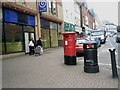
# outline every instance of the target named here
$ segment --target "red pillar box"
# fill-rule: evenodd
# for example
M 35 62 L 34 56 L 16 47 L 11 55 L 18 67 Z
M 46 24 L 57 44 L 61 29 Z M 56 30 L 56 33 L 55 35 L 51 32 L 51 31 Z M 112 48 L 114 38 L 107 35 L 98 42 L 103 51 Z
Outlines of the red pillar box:
M 64 41 L 63 39 L 64 51 L 64 63 L 68 65 L 76 65 L 76 54 L 75 41 L 75 32 L 65 32 L 63 33 Z

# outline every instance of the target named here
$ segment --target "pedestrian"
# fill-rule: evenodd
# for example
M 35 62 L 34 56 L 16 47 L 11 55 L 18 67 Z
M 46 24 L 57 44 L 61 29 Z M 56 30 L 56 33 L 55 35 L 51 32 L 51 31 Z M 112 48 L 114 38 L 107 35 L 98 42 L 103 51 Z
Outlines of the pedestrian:
M 40 48 L 40 53 L 43 53 L 43 50 L 41 38 L 40 37 L 37 41 L 37 46 L 40 46 L 41 50 Z
M 37 46 L 37 41 L 35 39 L 33 42 L 34 44 L 34 48 L 38 47 Z
M 42 42 L 40 37 L 37 41 L 37 46 L 41 46 L 42 48 Z
M 32 37 L 29 43 L 29 55 L 33 55 L 32 54 L 34 55 L 34 41 Z
M 80 38 L 83 38 L 83 33 L 80 33 Z
M 99 47 L 101 43 L 100 44 L 100 39 L 99 38 L 95 38 L 95 42 L 97 43 L 97 47 Z

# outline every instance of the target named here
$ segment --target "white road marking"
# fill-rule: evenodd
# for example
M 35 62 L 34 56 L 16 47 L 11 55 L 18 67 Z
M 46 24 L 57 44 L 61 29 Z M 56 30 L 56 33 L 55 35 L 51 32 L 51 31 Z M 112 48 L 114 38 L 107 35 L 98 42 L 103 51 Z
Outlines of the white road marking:
M 111 66 L 111 64 L 99 63 L 97 64 L 102 65 Z
M 111 66 L 111 64 L 99 63 L 98 64 L 100 65 Z M 118 66 L 116 67 L 120 69 L 120 66 L 116 65 Z

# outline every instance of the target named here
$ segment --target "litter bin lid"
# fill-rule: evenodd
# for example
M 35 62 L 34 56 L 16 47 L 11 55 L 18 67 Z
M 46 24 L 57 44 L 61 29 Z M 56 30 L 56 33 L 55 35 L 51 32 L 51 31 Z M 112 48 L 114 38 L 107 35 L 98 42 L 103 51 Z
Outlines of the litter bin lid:
M 86 49 L 97 49 L 97 43 L 95 42 L 90 42 L 88 43 L 84 43 L 83 48 Z

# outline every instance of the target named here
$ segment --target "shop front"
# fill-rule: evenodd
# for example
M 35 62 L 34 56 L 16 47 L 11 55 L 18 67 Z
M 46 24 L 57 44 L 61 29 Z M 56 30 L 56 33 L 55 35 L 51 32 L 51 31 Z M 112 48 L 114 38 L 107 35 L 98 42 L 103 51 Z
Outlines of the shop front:
M 49 21 L 45 19 L 41 18 L 40 22 L 41 20 L 41 36 L 42 40 L 43 48 L 56 47 L 58 46 L 58 25 L 60 24 L 53 22 Z
M 2 25 L 3 23 L 2 36 L 2 54 L 13 53 L 19 52 L 23 52 L 27 53 L 29 52 L 29 48 L 28 44 L 30 39 L 31 38 L 35 39 L 35 17 L 31 15 L 30 15 L 20 12 L 5 8 L 3 8 L 3 21 Z

